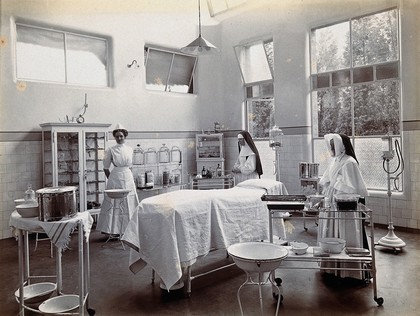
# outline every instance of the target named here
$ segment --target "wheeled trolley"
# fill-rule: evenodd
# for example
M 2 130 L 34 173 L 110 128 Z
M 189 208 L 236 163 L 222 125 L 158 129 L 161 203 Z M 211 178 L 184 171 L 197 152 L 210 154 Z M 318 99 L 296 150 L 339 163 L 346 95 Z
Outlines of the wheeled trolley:
M 357 215 L 349 218 L 344 215 L 350 210 L 333 210 L 329 208 L 320 210 L 318 219 L 319 221 L 326 220 L 360 220 L 361 224 L 365 221 L 370 221 L 370 249 L 358 248 L 345 248 L 340 254 L 319 254 L 319 247 L 309 247 L 306 254 L 300 255 L 293 254 L 289 245 L 289 255 L 284 259 L 284 263 L 291 262 L 314 262 L 319 264 L 316 268 L 302 265 L 301 267 L 289 267 L 284 264 L 279 269 L 311 269 L 353 271 L 361 271 L 370 273 L 372 279 L 374 300 L 380 307 L 384 301 L 382 297 L 378 297 L 377 290 L 376 267 L 374 244 L 374 224 L 372 218 L 372 210 L 359 202 L 356 209 L 350 211 Z M 264 195 L 261 200 L 266 201 L 269 214 L 269 228 L 270 236 L 272 236 L 272 231 L 273 219 L 282 217 L 276 213 L 286 211 L 299 212 L 303 215 L 304 204 L 303 200 L 304 196 L 293 196 L 289 197 L 285 196 L 268 195 Z M 360 264 L 360 268 L 336 267 L 323 267 L 323 263 L 332 262 L 345 264 L 348 263 L 355 263 Z M 298 218 L 304 220 L 305 216 L 296 216 L 292 219 Z M 367 279 L 365 283 L 369 283 L 369 279 Z M 269 242 L 273 242 L 272 237 Z M 271 277 L 275 278 L 275 274 Z

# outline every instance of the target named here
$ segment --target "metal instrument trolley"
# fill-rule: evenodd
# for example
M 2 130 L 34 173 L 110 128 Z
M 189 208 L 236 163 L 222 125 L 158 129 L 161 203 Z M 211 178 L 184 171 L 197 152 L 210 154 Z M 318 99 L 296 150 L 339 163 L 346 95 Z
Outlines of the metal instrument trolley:
M 290 246 L 286 246 L 289 250 L 289 255 L 284 259 L 284 263 L 289 262 L 298 262 L 303 264 L 300 267 L 290 267 L 283 264 L 279 269 L 316 269 L 327 270 L 364 271 L 369 272 L 372 279 L 374 300 L 381 307 L 384 301 L 382 297 L 378 297 L 377 292 L 376 267 L 374 245 L 374 224 L 372 218 L 372 211 L 359 202 L 356 210 L 350 210 L 357 214 L 356 217 L 348 218 L 339 218 L 339 220 L 365 220 L 370 222 L 370 248 L 369 252 L 365 253 L 362 248 L 353 249 L 349 247 L 338 254 L 318 254 L 319 247 L 309 246 L 305 255 L 297 255 L 293 253 Z M 306 197 L 303 195 L 290 196 L 284 195 L 263 195 L 261 200 L 266 201 L 269 214 L 269 224 L 270 242 L 273 242 L 272 231 L 273 219 L 282 217 L 277 213 L 286 211 L 303 214 Z M 360 263 L 360 268 L 321 267 L 323 262 L 356 263 Z M 337 216 L 331 216 L 321 215 L 325 213 L 321 211 L 318 220 L 338 220 Z M 334 211 L 324 208 L 323 211 L 342 213 L 348 212 L 348 210 L 340 210 Z M 318 263 L 316 267 L 310 266 L 306 266 L 302 263 L 308 262 Z M 272 275 L 277 284 L 281 284 L 282 280 Z M 304 219 L 304 216 L 297 216 L 292 218 Z M 368 278 L 365 283 L 370 283 Z M 280 297 L 281 301 L 284 298 Z
M 19 315 L 24 315 L 26 310 L 42 314 L 41 305 L 51 300 L 63 297 L 63 301 L 70 298 L 75 306 L 71 309 L 68 305 L 61 310 L 59 305 L 53 313 L 57 315 L 85 315 L 85 306 L 89 315 L 95 315 L 95 310 L 89 308 L 90 271 L 88 234 L 85 232 L 90 232 L 93 220 L 89 212 L 82 212 L 78 213 L 73 217 L 53 222 L 45 222 L 39 221 L 37 217 L 29 218 L 22 218 L 15 210 L 11 215 L 9 223 L 16 231 L 18 238 L 18 251 L 19 277 L 20 283 L 16 298 L 19 304 Z M 63 248 L 57 245 L 57 240 L 50 238 L 54 244 L 56 255 L 56 275 L 31 275 L 29 261 L 29 243 L 28 234 L 33 232 L 44 233 L 48 233 L 46 228 L 51 228 L 55 225 L 61 225 L 60 229 L 68 232 L 67 239 L 76 226 L 78 230 L 78 271 L 79 269 L 78 284 L 79 291 L 78 295 L 67 295 L 62 293 L 62 252 Z M 26 298 L 21 299 L 24 295 L 24 287 L 33 284 L 32 281 L 38 279 L 52 279 L 56 281 L 56 296 L 47 300 L 30 304 L 25 303 Z M 84 234 L 86 237 L 86 244 L 84 241 Z M 69 303 L 64 302 L 63 306 Z M 67 231 L 64 226 L 68 227 Z

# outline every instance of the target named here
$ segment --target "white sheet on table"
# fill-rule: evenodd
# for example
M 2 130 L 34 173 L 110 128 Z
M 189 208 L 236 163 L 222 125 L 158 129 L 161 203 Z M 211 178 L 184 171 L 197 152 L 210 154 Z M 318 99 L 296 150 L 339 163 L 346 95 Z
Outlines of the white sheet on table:
M 150 264 L 159 275 L 167 288 L 171 288 L 179 279 L 182 275 L 182 267 L 188 266 L 194 263 L 198 257 L 206 255 L 212 247 L 225 248 L 236 242 L 251 241 L 267 239 L 268 235 L 268 211 L 265 204 L 260 197 L 267 192 L 267 188 L 247 187 L 236 187 L 224 190 L 189 190 L 175 191 L 152 197 L 143 200 L 137 209 L 138 216 L 133 216 L 122 239 L 140 252 L 130 251 L 130 268 L 134 273 L 143 268 L 145 263 Z M 282 183 L 276 181 L 271 183 L 268 187 L 272 192 L 284 192 L 285 188 Z

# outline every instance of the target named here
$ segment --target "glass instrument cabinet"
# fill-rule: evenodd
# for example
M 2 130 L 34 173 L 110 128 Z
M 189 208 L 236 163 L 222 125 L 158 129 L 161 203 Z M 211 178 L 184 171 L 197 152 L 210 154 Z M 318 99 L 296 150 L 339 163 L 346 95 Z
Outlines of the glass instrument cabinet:
M 42 129 L 43 178 L 43 183 L 44 187 L 66 186 L 78 186 L 78 192 L 77 200 L 78 206 L 78 211 L 82 212 L 88 209 L 100 208 L 102 202 L 106 184 L 103 169 L 103 160 L 108 137 L 109 128 L 111 124 L 93 123 L 44 123 L 40 125 Z
M 218 133 L 214 134 L 196 134 L 196 152 L 197 174 L 201 174 L 203 167 L 207 170 L 209 170 L 214 173 L 215 173 L 218 167 L 221 169 L 221 176 L 224 176 L 225 172 L 224 165 L 224 158 L 223 137 L 223 133 Z

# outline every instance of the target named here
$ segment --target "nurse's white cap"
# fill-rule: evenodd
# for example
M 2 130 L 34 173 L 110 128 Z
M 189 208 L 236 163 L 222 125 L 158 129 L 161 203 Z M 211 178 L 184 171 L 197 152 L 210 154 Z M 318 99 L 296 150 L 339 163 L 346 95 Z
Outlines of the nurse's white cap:
M 114 128 L 113 130 L 127 130 L 121 123 L 117 123 Z

